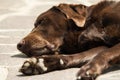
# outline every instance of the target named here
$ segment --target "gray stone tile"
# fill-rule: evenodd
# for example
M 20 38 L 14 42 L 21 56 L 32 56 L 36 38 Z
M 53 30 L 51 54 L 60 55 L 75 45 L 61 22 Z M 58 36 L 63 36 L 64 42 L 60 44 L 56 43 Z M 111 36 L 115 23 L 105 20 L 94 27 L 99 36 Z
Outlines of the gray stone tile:
M 9 38 L 0 38 L 0 45 L 3 45 L 1 44 L 6 45 L 4 44 L 8 45 L 6 44 L 10 45 L 11 43 L 11 45 L 13 44 L 17 44 L 20 40 L 22 38 L 11 37 Z
M 10 31 L 6 32 L 0 32 L 0 45 L 3 44 L 17 44 L 21 39 L 29 34 L 31 30 L 26 31 L 28 30 L 24 31 L 16 31 L 8 32 Z
M 9 9 L 17 9 L 26 5 L 25 0 L 0 0 L 0 8 Z
M 30 9 L 29 13 L 27 14 L 36 16 L 36 17 L 42 13 L 48 10 L 49 9 L 53 6 L 53 4 L 44 4 L 44 5 L 38 5 L 33 7 L 33 8 Z M 36 15 L 37 15 L 37 16 Z
M 8 31 L 3 31 L 3 28 L 2 30 L 1 28 L 0 30 L 0 39 L 4 38 L 2 39 L 13 38 L 13 39 L 16 38 L 14 39 L 21 38 L 22 38 L 31 32 L 32 29 L 23 29 L 20 31 L 19 29 L 14 31 L 12 31 L 14 29 L 11 29 L 11 32 L 9 29 L 4 29 L 5 30 L 6 30 Z M 23 30 L 23 31 L 22 32 L 22 30 Z
M 97 2 L 101 0 L 96 0 L 60 0 L 56 1 L 56 0 L 19 0 L 0 0 L 0 72 L 4 73 L 5 71 L 5 76 L 4 74 L 2 79 L 0 75 L 0 79 L 4 80 L 7 74 L 7 70 L 9 71 L 8 74 L 8 76 L 6 80 L 75 80 L 75 78 L 76 74 L 79 69 L 80 68 L 74 68 L 63 70 L 50 72 L 45 74 L 33 76 L 22 76 L 18 71 L 20 67 L 27 58 L 26 56 L 21 53 L 17 50 L 16 45 L 22 38 L 28 34 L 33 27 L 34 22 L 37 16 L 53 6 L 53 5 L 57 5 L 60 3 L 76 3 L 81 4 L 79 3 L 92 4 Z M 118 70 L 109 72 L 98 77 L 97 80 L 107 80 L 105 79 L 112 80 L 119 80 L 120 78 L 120 69 L 118 66 Z M 7 13 L 7 17 L 2 15 L 6 15 Z M 2 21 L 1 19 L 2 16 Z M 118 1 L 120 0 L 116 0 Z
M 7 13 L 11 13 L 16 12 L 14 10 L 4 9 L 0 9 L 0 15 L 7 14 Z
M 6 80 L 8 75 L 8 69 L 4 67 L 0 67 L 0 79 L 2 80 Z
M 96 80 L 120 80 L 120 66 L 119 69 L 114 71 L 109 72 L 98 77 Z
M 1 54 L 6 53 L 12 53 L 10 54 L 18 52 L 17 48 L 16 47 L 17 43 L 15 44 L 8 44 L 4 45 L 6 44 L 0 45 L 0 54 L 3 53 Z
M 37 5 L 30 9 L 28 14 L 31 15 L 38 15 L 44 12 L 49 9 L 53 6 L 57 6 L 61 3 L 66 3 L 71 4 L 69 3 L 75 4 L 76 3 L 80 3 L 80 1 L 76 0 L 62 0 L 58 1 L 54 0 L 50 1 L 51 0 L 37 0 L 35 1 L 42 4 Z
M 0 29 L 29 29 L 34 27 L 34 22 L 36 18 L 33 16 L 24 16 L 20 15 L 22 16 L 10 16 L 6 18 L 0 22 Z
M 21 66 L 23 63 L 27 58 L 25 55 L 21 54 L 14 54 L 10 53 L 13 55 L 7 54 L 0 54 L 0 66 L 11 67 L 15 68 L 13 67 L 15 66 Z

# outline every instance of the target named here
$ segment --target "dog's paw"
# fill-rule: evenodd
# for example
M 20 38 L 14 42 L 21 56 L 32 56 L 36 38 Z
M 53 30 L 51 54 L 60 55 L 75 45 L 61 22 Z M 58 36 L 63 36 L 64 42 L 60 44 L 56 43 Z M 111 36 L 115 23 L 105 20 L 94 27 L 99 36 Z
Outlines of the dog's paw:
M 30 58 L 30 59 L 25 61 L 20 70 L 20 72 L 21 72 L 26 75 L 35 75 L 44 73 L 55 70 L 60 69 L 62 69 L 63 65 L 64 67 L 64 63 L 63 59 L 59 58 L 59 57 L 45 56 L 44 57 L 36 58 Z
M 103 60 L 97 59 L 95 59 L 91 61 L 85 65 L 81 67 L 81 68 L 77 74 L 77 80 L 95 80 L 97 76 L 101 74 L 103 70 L 107 68 L 108 67 L 108 63 L 107 65 L 106 60 L 105 62 L 103 58 Z
M 77 80 L 95 80 L 96 77 L 98 76 L 99 73 L 97 73 L 97 71 L 95 71 L 95 68 L 90 68 L 90 66 L 89 65 L 87 65 L 81 68 L 80 71 L 77 73 Z M 96 69 L 96 70 L 98 70 Z M 95 72 L 94 71 L 95 71 Z

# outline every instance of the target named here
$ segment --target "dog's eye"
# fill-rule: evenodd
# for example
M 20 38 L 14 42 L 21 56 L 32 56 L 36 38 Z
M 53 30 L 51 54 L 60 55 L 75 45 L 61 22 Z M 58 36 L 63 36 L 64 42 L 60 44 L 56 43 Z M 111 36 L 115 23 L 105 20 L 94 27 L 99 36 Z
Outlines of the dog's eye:
M 42 20 L 38 20 L 40 21 L 35 22 L 34 26 L 36 27 L 42 23 Z
M 36 28 L 38 25 L 45 25 L 49 23 L 47 22 L 49 22 L 47 18 L 43 18 L 43 19 L 36 21 L 37 22 L 34 24 Z

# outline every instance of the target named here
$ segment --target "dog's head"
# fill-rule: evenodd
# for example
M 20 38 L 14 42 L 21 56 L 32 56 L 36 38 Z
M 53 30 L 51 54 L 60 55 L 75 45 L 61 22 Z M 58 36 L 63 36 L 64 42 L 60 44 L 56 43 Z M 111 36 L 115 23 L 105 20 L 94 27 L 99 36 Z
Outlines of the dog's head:
M 69 29 L 68 29 L 70 26 L 73 27 L 72 29 L 76 27 L 78 28 L 82 28 L 85 22 L 86 16 L 86 6 L 82 5 L 73 5 L 63 4 L 58 5 L 60 6 L 55 6 L 50 9 L 39 16 L 38 17 L 36 21 L 35 22 L 35 26 L 31 32 L 24 38 L 18 43 L 17 47 L 20 51 L 24 53 L 28 56 L 38 56 L 40 55 L 54 53 L 55 51 L 59 51 L 59 47 L 64 44 L 64 38 L 68 32 Z

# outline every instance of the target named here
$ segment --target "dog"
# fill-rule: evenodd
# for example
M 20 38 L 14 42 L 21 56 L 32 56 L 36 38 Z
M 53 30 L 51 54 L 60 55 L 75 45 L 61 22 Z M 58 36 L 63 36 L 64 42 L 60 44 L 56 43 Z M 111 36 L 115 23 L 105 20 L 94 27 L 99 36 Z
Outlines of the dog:
M 36 56 L 25 62 L 20 70 L 23 74 L 29 75 L 46 73 L 47 72 L 60 69 L 64 69 L 72 67 L 81 67 L 77 74 L 77 79 L 80 80 L 93 80 L 105 70 L 114 64 L 119 63 L 120 59 L 120 42 L 119 44 L 120 36 L 120 31 L 119 33 L 120 27 L 120 13 L 119 15 L 120 9 L 120 2 L 110 1 L 103 1 L 99 3 L 88 7 L 86 6 L 81 4 L 77 5 L 69 4 L 60 4 L 59 6 L 55 6 L 46 12 L 40 15 L 37 19 L 35 23 L 35 27 L 28 36 L 23 39 L 17 46 L 17 48 L 28 56 Z M 56 52 L 60 54 L 56 55 L 55 54 Z M 54 54 L 55 55 L 50 55 L 50 54 Z

